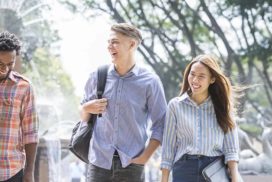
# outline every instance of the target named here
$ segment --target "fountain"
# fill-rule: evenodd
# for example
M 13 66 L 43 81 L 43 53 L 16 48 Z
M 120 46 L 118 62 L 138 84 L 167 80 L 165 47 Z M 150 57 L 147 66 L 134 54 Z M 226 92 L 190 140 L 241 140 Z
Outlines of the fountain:
M 57 139 L 52 137 L 45 136 L 45 137 L 40 138 L 40 141 L 39 146 L 37 152 L 37 158 L 35 166 L 35 181 L 40 182 L 60 182 L 61 176 L 61 164 L 60 166 L 61 160 L 61 147 L 60 140 Z
M 241 133 L 242 133 L 243 138 L 239 138 L 241 146 L 248 146 L 246 150 L 241 150 L 240 154 L 239 169 L 240 173 L 244 176 L 245 181 L 249 182 L 258 181 L 272 181 L 272 127 L 271 122 L 265 121 L 265 118 L 259 118 L 259 120 L 261 120 L 260 124 L 263 128 L 263 130 L 262 135 L 260 140 L 261 144 L 260 151 L 259 153 L 252 145 L 249 138 L 245 132 L 242 132 L 244 133 L 240 132 L 239 133 L 241 137 Z M 246 149 L 242 147 L 240 148 L 242 149 Z
M 60 121 L 56 107 L 52 103 L 40 100 L 37 105 L 39 118 L 40 122 L 39 134 L 40 134 L 35 166 L 35 182 L 66 182 L 70 180 L 70 173 L 67 173 L 69 165 L 73 162 L 77 160 L 69 151 L 67 146 L 68 146 L 69 139 L 74 125 L 74 121 Z

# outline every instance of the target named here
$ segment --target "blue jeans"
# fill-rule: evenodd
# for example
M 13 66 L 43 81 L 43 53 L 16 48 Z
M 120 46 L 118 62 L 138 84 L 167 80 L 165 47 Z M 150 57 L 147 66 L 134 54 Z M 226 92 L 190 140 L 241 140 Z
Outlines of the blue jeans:
M 88 165 L 87 180 L 87 182 L 143 182 L 145 181 L 144 176 L 144 165 L 132 164 L 131 164 L 125 168 L 122 168 L 121 162 L 119 158 L 120 157 L 114 156 L 113 159 L 112 168 L 109 170 L 102 168 L 96 166 L 91 164 Z
M 202 170 L 209 164 L 218 158 L 222 157 L 220 156 L 215 157 L 211 157 L 200 155 L 190 155 L 186 154 L 184 155 L 183 155 L 181 159 L 180 159 L 174 164 L 172 174 L 173 182 L 206 182 L 203 176 L 202 175 Z

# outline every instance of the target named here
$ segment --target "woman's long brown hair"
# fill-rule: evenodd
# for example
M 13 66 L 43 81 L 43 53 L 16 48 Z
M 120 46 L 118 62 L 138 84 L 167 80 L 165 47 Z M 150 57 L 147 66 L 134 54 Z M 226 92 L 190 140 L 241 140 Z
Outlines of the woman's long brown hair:
M 211 73 L 212 77 L 216 78 L 215 79 L 215 82 L 209 86 L 208 91 L 213 103 L 217 121 L 224 133 L 226 133 L 231 130 L 235 127 L 235 124 L 230 114 L 233 109 L 232 98 L 231 94 L 232 90 L 232 86 L 229 80 L 223 73 L 220 68 L 219 64 L 217 62 L 215 57 L 210 55 L 200 55 L 196 57 L 191 61 L 191 62 L 186 68 L 184 73 L 181 91 L 180 95 L 185 94 L 183 93 L 188 92 L 189 96 L 192 93 L 188 82 L 188 76 L 191 70 L 192 65 L 197 62 L 201 63 L 207 67 Z

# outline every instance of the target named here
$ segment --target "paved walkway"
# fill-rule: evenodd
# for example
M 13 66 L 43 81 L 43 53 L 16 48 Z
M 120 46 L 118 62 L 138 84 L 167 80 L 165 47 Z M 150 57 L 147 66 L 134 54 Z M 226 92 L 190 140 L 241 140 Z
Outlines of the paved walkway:
M 255 175 L 257 176 L 253 175 L 249 175 L 245 176 L 242 176 L 242 177 L 244 181 L 245 182 L 272 182 L 272 175 Z

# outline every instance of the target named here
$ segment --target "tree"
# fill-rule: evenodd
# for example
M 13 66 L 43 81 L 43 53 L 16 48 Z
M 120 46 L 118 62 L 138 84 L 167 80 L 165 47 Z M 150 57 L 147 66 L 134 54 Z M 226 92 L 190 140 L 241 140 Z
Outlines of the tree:
M 52 28 L 51 21 L 46 18 L 45 14 L 49 12 L 51 5 L 49 1 L 39 0 L 0 0 L 0 30 L 7 30 L 17 35 L 22 41 L 23 45 L 22 54 L 22 58 L 15 61 L 22 61 L 18 71 L 21 72 L 29 78 L 33 84 L 39 100 L 41 97 L 49 100 L 59 107 L 62 112 L 61 119 L 75 119 L 78 117 L 78 113 L 77 109 L 78 101 L 74 94 L 74 88 L 71 80 L 67 73 L 63 69 L 62 65 L 59 59 L 58 51 L 52 51 L 53 48 L 58 50 L 58 47 L 53 47 L 54 45 L 59 39 L 57 31 Z
M 114 21 L 119 22 L 129 22 L 140 28 L 143 32 L 144 36 L 144 40 L 139 50 L 147 63 L 159 74 L 166 89 L 166 94 L 168 99 L 178 94 L 178 86 L 182 78 L 181 70 L 182 72 L 186 65 L 195 55 L 203 53 L 214 53 L 222 59 L 222 64 L 227 74 L 235 84 L 244 84 L 263 83 L 255 89 L 259 92 L 247 93 L 246 98 L 241 100 L 241 110 L 243 110 L 246 99 L 256 111 L 261 112 L 260 107 L 272 106 L 272 95 L 271 69 L 270 65 L 272 58 L 271 44 L 272 38 L 271 14 L 272 16 L 271 0 L 257 0 L 251 1 L 233 0 L 227 0 L 223 1 L 219 0 L 212 1 L 208 0 L 193 1 L 163 0 L 129 0 L 125 1 L 117 0 L 106 0 L 102 2 L 97 0 L 85 0 L 84 5 L 90 8 L 80 8 L 70 0 L 63 0 L 75 11 L 81 11 L 81 13 L 92 12 L 92 16 L 105 13 L 111 16 Z

